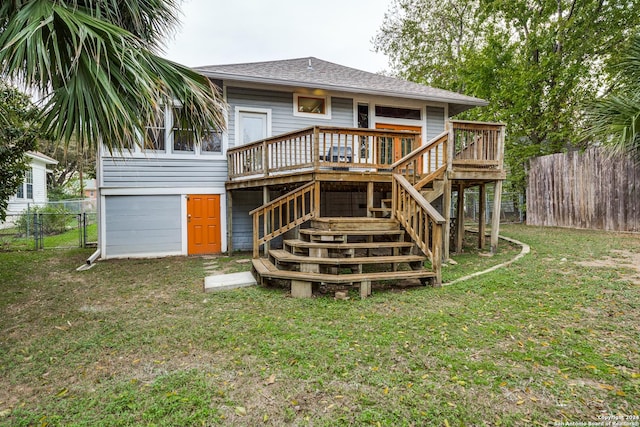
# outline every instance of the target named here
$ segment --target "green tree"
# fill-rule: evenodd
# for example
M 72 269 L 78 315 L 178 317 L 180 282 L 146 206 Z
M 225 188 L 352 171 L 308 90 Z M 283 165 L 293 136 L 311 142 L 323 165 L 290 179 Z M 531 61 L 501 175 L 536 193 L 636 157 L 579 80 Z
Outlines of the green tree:
M 631 155 L 640 164 L 640 34 L 633 37 L 629 45 L 627 56 L 620 62 L 616 80 L 618 84 L 611 93 L 597 99 L 588 110 L 589 127 L 588 134 L 596 141 L 612 146 L 616 151 Z
M 375 42 L 376 48 L 389 56 L 396 72 L 403 77 L 490 100 L 490 106 L 468 111 L 463 118 L 498 121 L 507 123 L 507 134 L 505 160 L 510 172 L 508 180 L 511 188 L 524 193 L 526 184 L 525 166 L 529 158 L 561 151 L 581 144 L 584 125 L 583 106 L 596 97 L 599 90 L 613 82 L 611 65 L 621 54 L 621 47 L 625 39 L 640 28 L 640 1 L 609 2 L 597 0 L 450 0 L 440 3 L 429 0 L 397 0 L 385 19 Z M 465 15 L 441 12 L 443 8 L 469 11 Z
M 42 128 L 52 139 L 68 143 L 73 137 L 82 146 L 95 148 L 100 141 L 110 150 L 130 147 L 132 142 L 144 145 L 146 136 L 145 127 L 156 120 L 156 111 L 160 105 L 175 102 L 183 104 L 181 120 L 198 136 L 223 126 L 222 101 L 214 85 L 206 78 L 185 67 L 157 56 L 164 38 L 176 26 L 179 1 L 173 0 L 136 1 L 100 0 L 9 0 L 0 4 L 0 76 L 37 90 L 43 95 Z
M 25 153 L 36 148 L 38 133 L 38 124 L 36 120 L 38 111 L 31 102 L 29 98 L 14 87 L 0 81 L 0 217 L 0 221 L 5 221 L 9 198 L 17 193 L 18 188 L 23 182 L 25 172 L 28 166 L 28 160 Z

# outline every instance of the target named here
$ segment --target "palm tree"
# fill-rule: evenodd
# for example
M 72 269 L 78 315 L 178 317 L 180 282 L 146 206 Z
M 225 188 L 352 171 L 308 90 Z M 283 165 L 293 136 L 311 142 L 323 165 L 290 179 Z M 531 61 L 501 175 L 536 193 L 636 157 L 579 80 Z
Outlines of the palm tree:
M 617 90 L 606 96 L 600 98 L 587 110 L 587 116 L 590 122 L 589 133 L 596 141 L 600 141 L 613 147 L 616 151 L 629 154 L 640 163 L 640 33 L 632 38 L 628 55 L 619 65 L 618 81 L 619 85 Z
M 215 86 L 206 78 L 183 66 L 157 56 L 163 40 L 176 26 L 179 0 L 136 1 L 132 0 L 2 0 L 0 11 L 0 77 L 38 91 L 42 96 L 42 128 L 49 136 L 67 144 L 74 137 L 81 146 L 94 147 L 101 141 L 110 151 L 130 146 L 131 142 L 144 144 L 148 134 L 143 130 L 156 119 L 159 106 L 177 102 L 183 105 L 181 118 L 198 137 L 209 131 L 223 128 L 223 103 Z

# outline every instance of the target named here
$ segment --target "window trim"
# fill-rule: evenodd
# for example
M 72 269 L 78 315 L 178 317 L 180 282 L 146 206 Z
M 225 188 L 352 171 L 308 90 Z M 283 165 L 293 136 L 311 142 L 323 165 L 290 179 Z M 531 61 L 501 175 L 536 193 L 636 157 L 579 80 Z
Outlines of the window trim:
M 320 95 L 300 93 L 293 93 L 293 115 L 297 117 L 302 117 L 318 119 L 330 120 L 332 112 L 331 111 L 331 96 L 327 94 L 328 95 Z M 325 110 L 324 114 L 304 112 L 299 112 L 299 98 L 308 98 L 323 99 L 325 106 Z

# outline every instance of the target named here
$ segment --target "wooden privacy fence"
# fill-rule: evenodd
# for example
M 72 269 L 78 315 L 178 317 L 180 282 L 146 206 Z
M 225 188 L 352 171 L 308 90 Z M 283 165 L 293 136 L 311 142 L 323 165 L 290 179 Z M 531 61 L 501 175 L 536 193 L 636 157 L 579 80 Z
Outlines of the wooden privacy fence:
M 613 156 L 603 149 L 594 148 L 583 152 L 560 153 L 532 159 L 530 163 L 527 193 L 527 224 L 533 225 L 596 229 L 619 231 L 640 231 L 640 165 L 636 165 L 631 159 L 618 155 Z

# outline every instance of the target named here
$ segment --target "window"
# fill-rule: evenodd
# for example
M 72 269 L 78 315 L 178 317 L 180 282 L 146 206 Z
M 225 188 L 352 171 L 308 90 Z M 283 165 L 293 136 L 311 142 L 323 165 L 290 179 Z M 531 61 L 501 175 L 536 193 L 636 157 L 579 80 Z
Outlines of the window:
M 381 117 L 394 118 L 404 119 L 421 120 L 421 109 L 416 109 L 404 108 L 383 106 L 375 105 L 375 113 L 377 117 Z
M 181 113 L 181 108 L 173 108 L 173 152 L 195 152 L 195 133 L 190 129 L 186 128 L 182 122 Z
M 293 112 L 294 116 L 311 117 L 316 118 L 331 119 L 330 96 L 322 96 L 306 95 L 294 94 L 294 110 Z
M 360 102 L 357 106 L 357 122 L 358 128 L 369 128 L 369 104 L 360 104 Z M 360 156 L 363 158 L 367 157 L 367 154 L 369 150 L 369 144 L 367 136 L 360 136 Z
M 222 133 L 220 132 L 211 131 L 204 136 L 201 142 L 201 152 L 204 154 L 218 154 L 222 153 Z
M 28 169 L 25 173 L 24 181 L 18 188 L 18 190 L 16 194 L 16 198 L 21 199 L 33 199 L 33 169 Z
M 29 199 L 33 199 L 33 173 L 32 169 L 29 169 L 26 173 L 25 180 L 26 194 L 26 198 Z
M 181 113 L 182 109 L 180 107 L 172 108 L 172 119 L 173 126 L 172 130 L 173 142 L 172 148 L 173 152 L 182 153 L 195 153 L 197 144 L 196 136 L 193 130 L 185 126 L 182 122 Z M 204 154 L 218 154 L 222 153 L 222 133 L 211 130 L 202 135 L 200 142 L 200 152 Z
M 161 151 L 165 151 L 165 114 L 164 109 L 157 109 L 156 115 L 155 122 L 147 126 L 147 139 L 145 142 L 145 149 L 150 150 Z

